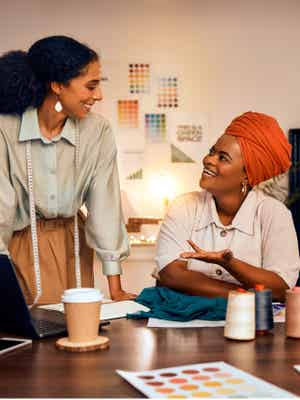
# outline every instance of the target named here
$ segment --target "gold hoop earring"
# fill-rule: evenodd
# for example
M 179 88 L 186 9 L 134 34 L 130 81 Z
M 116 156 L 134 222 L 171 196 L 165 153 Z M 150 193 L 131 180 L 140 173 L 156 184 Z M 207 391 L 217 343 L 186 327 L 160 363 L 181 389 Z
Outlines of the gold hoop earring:
M 245 195 L 247 190 L 247 184 L 244 180 L 244 182 L 242 182 L 242 185 L 241 192 L 244 196 Z

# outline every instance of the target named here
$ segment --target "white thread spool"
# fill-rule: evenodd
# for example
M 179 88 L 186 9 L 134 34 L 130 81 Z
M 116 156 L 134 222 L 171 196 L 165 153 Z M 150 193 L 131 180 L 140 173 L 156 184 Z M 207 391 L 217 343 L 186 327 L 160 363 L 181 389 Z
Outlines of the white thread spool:
M 242 290 L 235 290 L 229 292 L 227 308 L 226 313 L 226 319 L 224 332 L 224 336 L 227 338 L 237 340 L 251 340 L 255 338 L 255 293 Z

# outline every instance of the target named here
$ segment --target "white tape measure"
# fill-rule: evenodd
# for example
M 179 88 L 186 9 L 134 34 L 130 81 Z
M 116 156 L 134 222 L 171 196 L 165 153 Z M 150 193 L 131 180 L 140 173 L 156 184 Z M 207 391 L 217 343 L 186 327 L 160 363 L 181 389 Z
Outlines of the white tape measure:
M 32 244 L 34 267 L 36 286 L 36 296 L 31 307 L 35 305 L 42 294 L 41 275 L 40 271 L 39 254 L 36 221 L 36 213 L 34 196 L 33 185 L 33 171 L 32 164 L 31 141 L 26 142 L 26 154 L 27 176 L 28 182 L 29 198 L 31 229 Z M 76 287 L 81 287 L 80 258 L 79 232 L 78 225 L 78 219 L 76 203 L 76 189 L 77 175 L 79 163 L 79 148 L 80 144 L 77 124 L 76 122 L 75 141 L 75 178 L 73 203 L 74 215 L 74 242 L 75 264 Z

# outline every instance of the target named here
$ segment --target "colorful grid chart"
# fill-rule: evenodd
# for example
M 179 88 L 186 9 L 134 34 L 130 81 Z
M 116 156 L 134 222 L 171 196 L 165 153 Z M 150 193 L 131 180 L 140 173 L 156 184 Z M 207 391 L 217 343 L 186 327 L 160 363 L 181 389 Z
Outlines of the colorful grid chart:
M 166 140 L 166 115 L 164 114 L 145 114 L 145 124 L 146 136 L 149 141 L 156 142 L 162 142 Z
M 129 64 L 129 89 L 130 93 L 134 94 L 134 93 L 138 94 L 143 93 L 149 93 L 150 89 L 150 68 L 149 64 Z
M 118 103 L 118 121 L 120 126 L 128 128 L 137 128 L 138 126 L 138 100 L 119 100 Z
M 158 80 L 158 107 L 173 108 L 179 107 L 178 106 L 178 79 L 175 77 L 160 77 Z
M 224 362 L 213 362 L 211 363 L 196 364 L 178 367 L 138 372 L 132 372 L 117 370 L 116 372 L 136 388 L 150 398 L 197 398 L 195 397 L 209 398 L 296 398 L 297 396 L 250 374 L 244 372 Z

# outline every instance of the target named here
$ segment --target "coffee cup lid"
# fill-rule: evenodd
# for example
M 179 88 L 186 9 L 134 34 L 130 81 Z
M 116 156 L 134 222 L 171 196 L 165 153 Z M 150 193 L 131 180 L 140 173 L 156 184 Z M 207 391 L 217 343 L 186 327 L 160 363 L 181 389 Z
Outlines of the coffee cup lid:
M 63 294 L 61 299 L 63 303 L 84 303 L 101 301 L 104 297 L 102 293 L 101 293 L 99 289 L 91 288 L 75 288 L 73 289 L 69 289 L 65 290 Z

